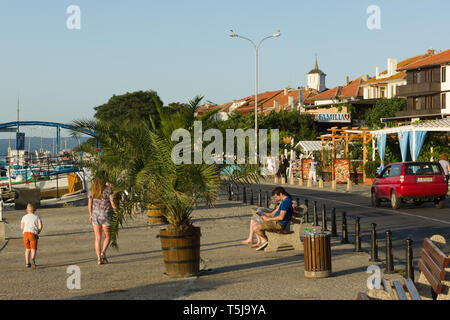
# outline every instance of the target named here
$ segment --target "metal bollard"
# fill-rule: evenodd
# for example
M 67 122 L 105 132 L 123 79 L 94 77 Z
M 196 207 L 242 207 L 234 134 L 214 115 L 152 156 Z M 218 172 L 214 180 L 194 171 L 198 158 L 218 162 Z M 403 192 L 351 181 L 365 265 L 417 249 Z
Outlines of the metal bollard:
M 322 232 L 327 231 L 328 231 L 327 226 L 326 208 L 325 204 L 323 204 L 323 205 L 322 212 Z
M 339 236 L 337 234 L 336 219 L 335 208 L 332 208 L 331 221 L 331 237 L 335 237 Z
M 236 199 L 236 201 L 239 201 L 239 186 L 237 186 Z
M 243 186 L 243 196 L 242 203 L 245 204 L 247 203 L 246 188 L 247 187 Z
M 355 245 L 354 252 L 361 252 L 361 245 L 360 228 L 360 218 L 358 217 L 356 217 L 355 222 Z
M 309 203 L 308 199 L 305 199 L 304 202 L 306 206 L 305 217 L 305 223 L 309 223 Z
M 262 207 L 262 196 L 261 189 L 259 189 L 258 198 L 258 206 L 261 207 Z
M 269 202 L 268 191 L 265 191 L 265 207 L 268 208 L 269 208 Z
M 312 202 L 314 203 L 313 208 L 313 226 L 317 226 L 319 225 L 318 222 L 317 204 L 317 202 L 316 201 Z
M 394 272 L 393 259 L 392 244 L 391 235 L 391 231 L 386 231 L 386 268 L 384 272 L 386 274 L 393 274 Z
M 370 261 L 374 262 L 378 262 L 379 261 L 378 256 L 378 242 L 376 232 L 376 223 L 372 223 L 371 226 L 371 256 Z
M 228 186 L 228 200 L 231 201 L 232 199 L 232 188 L 230 183 Z
M 254 205 L 254 201 L 253 190 L 252 188 L 250 191 L 250 205 Z
M 406 271 L 405 269 L 406 274 L 406 278 L 408 278 L 412 280 L 414 283 L 414 271 L 413 260 L 412 239 L 408 238 L 406 241 L 407 248 L 406 249 Z
M 346 212 L 343 212 L 342 215 L 342 238 L 341 242 L 342 244 L 346 244 L 350 242 L 348 240 L 348 236 L 347 223 Z

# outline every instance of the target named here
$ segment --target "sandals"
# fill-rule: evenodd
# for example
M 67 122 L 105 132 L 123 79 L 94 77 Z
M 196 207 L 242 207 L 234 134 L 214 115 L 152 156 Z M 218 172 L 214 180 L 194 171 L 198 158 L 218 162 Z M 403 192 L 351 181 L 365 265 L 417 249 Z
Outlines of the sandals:
M 101 256 L 101 262 L 105 264 L 108 264 L 109 262 L 106 257 L 105 253 L 102 253 Z

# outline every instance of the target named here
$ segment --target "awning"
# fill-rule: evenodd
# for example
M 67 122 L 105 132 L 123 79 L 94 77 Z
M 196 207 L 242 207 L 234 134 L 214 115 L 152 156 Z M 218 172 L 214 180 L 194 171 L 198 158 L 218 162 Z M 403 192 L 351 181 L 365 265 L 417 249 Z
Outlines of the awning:
M 299 148 L 307 152 L 321 151 L 322 149 L 322 142 L 320 141 L 300 141 L 296 144 L 295 148 Z M 324 145 L 324 149 L 331 149 L 331 148 L 328 143 L 325 147 Z

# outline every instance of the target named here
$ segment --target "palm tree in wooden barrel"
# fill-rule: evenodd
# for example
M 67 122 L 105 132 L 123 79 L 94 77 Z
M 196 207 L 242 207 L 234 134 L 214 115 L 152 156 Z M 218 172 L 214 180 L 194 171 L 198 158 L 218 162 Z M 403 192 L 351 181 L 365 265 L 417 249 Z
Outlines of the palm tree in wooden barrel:
M 202 97 L 196 97 L 183 110 L 170 115 L 157 103 L 161 126 L 155 127 L 153 120 L 151 126 L 141 123 L 122 121 L 101 122 L 80 120 L 73 122 L 79 130 L 88 128 L 98 133 L 97 142 L 101 147 L 101 152 L 95 152 L 94 144 L 86 144 L 84 151 L 89 151 L 94 154 L 94 161 L 82 164 L 92 168 L 94 172 L 101 172 L 113 185 L 115 192 L 120 194 L 117 211 L 111 226 L 111 246 L 117 247 L 118 232 L 124 221 L 147 209 L 148 204 L 156 204 L 168 222 L 167 227 L 161 229 L 159 234 L 167 276 L 186 276 L 198 274 L 200 266 L 200 228 L 192 224 L 191 215 L 200 200 L 211 206 L 217 198 L 220 185 L 220 172 L 222 166 L 214 164 L 177 164 L 172 161 L 172 151 L 177 142 L 171 140 L 172 131 L 182 128 L 192 131 L 195 118 L 195 114 Z M 252 167 L 243 172 L 237 172 L 230 177 L 234 182 L 256 180 L 258 176 Z

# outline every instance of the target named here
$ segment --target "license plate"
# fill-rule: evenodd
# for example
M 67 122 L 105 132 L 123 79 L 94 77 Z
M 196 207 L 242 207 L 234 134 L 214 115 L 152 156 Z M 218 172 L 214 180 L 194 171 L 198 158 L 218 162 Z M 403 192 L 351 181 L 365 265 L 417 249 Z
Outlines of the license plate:
M 418 178 L 417 177 L 416 182 L 433 182 L 433 178 L 431 177 L 429 178 Z

